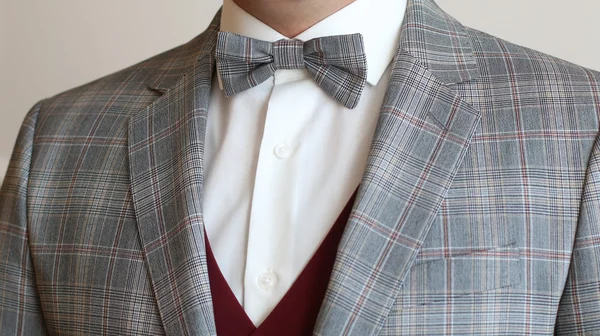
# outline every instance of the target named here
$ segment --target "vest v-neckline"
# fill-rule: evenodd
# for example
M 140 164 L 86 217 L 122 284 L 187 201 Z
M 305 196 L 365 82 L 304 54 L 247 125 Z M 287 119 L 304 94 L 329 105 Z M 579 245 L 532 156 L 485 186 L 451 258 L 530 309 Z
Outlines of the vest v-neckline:
M 326 291 L 340 240 L 349 217 L 358 189 L 357 187 L 332 227 L 309 261 L 290 288 L 263 322 L 257 328 L 252 322 L 230 288 L 217 263 L 205 232 L 205 239 L 208 271 L 217 333 L 220 336 L 262 336 L 281 335 L 298 336 L 311 335 Z

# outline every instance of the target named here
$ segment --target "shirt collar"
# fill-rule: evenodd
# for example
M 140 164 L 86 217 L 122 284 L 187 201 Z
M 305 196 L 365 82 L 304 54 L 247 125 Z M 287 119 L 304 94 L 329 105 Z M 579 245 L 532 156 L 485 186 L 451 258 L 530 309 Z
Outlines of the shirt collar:
M 400 30 L 406 8 L 406 0 L 357 0 L 309 28 L 293 38 L 304 41 L 323 36 L 361 33 L 363 37 L 368 69 L 367 76 L 367 82 L 372 85 L 376 85 L 395 55 L 400 36 Z M 286 37 L 245 11 L 235 4 L 233 0 L 224 0 L 220 27 L 221 31 L 230 32 L 256 39 L 273 42 Z

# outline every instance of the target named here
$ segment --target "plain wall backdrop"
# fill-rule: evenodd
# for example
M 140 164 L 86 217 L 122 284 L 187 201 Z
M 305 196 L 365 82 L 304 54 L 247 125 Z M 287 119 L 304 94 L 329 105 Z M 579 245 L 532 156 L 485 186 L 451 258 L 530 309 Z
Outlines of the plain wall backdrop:
M 0 102 L 0 181 L 3 176 L 21 123 L 28 110 L 38 101 L 121 69 L 190 40 L 204 30 L 221 4 L 221 0 L 183 0 L 173 1 L 151 0 L 106 0 L 102 1 L 68 0 L 0 0 Z M 559 57 L 581 65 L 600 70 L 600 20 L 596 17 L 600 11 L 600 1 L 594 0 L 437 0 L 441 7 L 466 25 L 500 37 Z

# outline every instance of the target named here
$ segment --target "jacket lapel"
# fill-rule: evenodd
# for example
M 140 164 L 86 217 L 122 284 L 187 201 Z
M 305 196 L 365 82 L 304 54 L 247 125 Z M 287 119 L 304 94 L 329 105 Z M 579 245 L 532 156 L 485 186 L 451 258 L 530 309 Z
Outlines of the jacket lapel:
M 167 335 L 216 335 L 206 262 L 202 209 L 204 135 L 210 94 L 213 63 L 212 51 L 215 44 L 220 16 L 219 12 L 208 30 L 187 44 L 170 59 L 165 59 L 162 66 L 151 80 L 151 90 L 165 93 L 149 106 L 132 117 L 129 126 L 129 153 L 132 195 L 142 245 L 159 311 Z
M 388 315 L 405 277 L 419 250 L 443 199 L 464 157 L 480 119 L 480 113 L 451 90 L 447 85 L 477 78 L 478 72 L 470 41 L 460 23 L 447 15 L 431 0 L 410 0 L 404 20 L 398 52 L 394 60 L 389 86 L 380 113 L 366 168 L 350 218 L 340 245 L 326 296 L 319 315 L 314 333 L 318 335 L 377 335 Z

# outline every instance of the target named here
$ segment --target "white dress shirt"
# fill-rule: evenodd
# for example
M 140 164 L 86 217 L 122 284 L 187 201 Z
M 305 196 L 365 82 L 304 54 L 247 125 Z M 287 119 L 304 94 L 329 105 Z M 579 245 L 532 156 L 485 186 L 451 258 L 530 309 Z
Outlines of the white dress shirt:
M 357 108 L 348 109 L 325 93 L 304 70 L 277 70 L 272 78 L 257 86 L 229 98 L 225 97 L 216 75 L 214 80 L 208 115 L 204 162 L 204 221 L 209 241 L 218 265 L 234 294 L 255 326 L 260 325 L 286 293 L 320 245 L 361 180 L 389 77 L 390 65 L 398 43 L 401 25 L 406 7 L 406 0 L 357 0 L 308 29 L 294 38 L 304 41 L 321 36 L 359 33 L 363 35 L 368 67 L 367 83 Z M 224 0 L 220 30 L 272 42 L 285 37 L 240 8 L 231 0 Z

